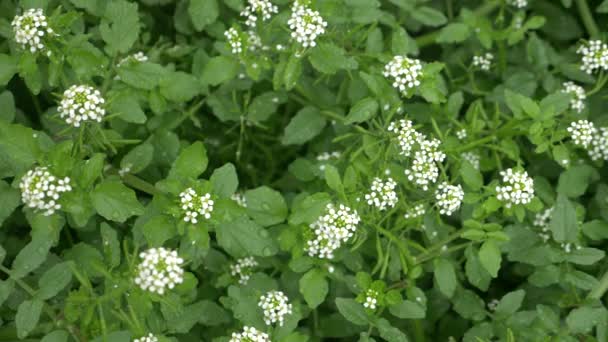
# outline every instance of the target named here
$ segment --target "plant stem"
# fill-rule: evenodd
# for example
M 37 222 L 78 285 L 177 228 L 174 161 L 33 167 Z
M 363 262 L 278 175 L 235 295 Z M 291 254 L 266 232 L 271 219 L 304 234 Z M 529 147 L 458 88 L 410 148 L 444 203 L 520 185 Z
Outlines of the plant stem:
M 606 271 L 600 280 L 597 286 L 589 293 L 588 298 L 593 299 L 601 300 L 601 299 L 608 290 L 608 271 Z
M 579 13 L 579 14 L 588 33 L 592 37 L 596 37 L 599 35 L 600 31 L 591 13 L 590 9 L 586 0 L 575 0 Z
M 130 186 L 136 189 L 144 192 L 150 195 L 154 195 L 159 193 L 159 191 L 151 184 L 145 181 L 140 178 L 130 174 L 125 174 L 122 178 L 125 183 Z

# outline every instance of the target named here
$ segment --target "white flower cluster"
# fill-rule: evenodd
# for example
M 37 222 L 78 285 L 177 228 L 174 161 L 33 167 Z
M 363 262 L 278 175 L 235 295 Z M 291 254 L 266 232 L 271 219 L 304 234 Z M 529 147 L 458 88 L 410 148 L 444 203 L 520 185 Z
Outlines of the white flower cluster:
M 396 55 L 389 63 L 385 65 L 383 75 L 388 78 L 392 78 L 392 85 L 402 93 L 407 94 L 409 90 L 420 85 L 420 80 L 423 75 L 421 61 L 417 59 L 411 59 L 404 56 Z
M 363 304 L 364 307 L 369 309 L 374 311 L 377 307 L 378 299 L 378 292 L 372 289 L 368 289 L 365 294 L 365 300 Z
M 528 6 L 528 0 L 507 0 L 507 3 L 510 5 L 520 9 L 524 8 Z
M 371 188 L 369 193 L 365 195 L 365 199 L 368 205 L 373 206 L 377 208 L 381 211 L 391 208 L 395 206 L 398 200 L 397 194 L 395 191 L 397 184 L 390 176 L 386 181 L 384 181 L 376 176 L 372 182 Z
M 295 0 L 292 10 L 291 16 L 287 23 L 291 31 L 291 37 L 297 41 L 301 45 L 305 48 L 310 47 L 315 47 L 317 37 L 325 33 L 325 29 L 327 26 L 327 22 L 323 19 L 318 11 L 315 11 Z
M 264 315 L 264 320 L 267 325 L 271 325 L 277 323 L 282 327 L 284 323 L 284 317 L 292 313 L 292 305 L 289 303 L 288 298 L 283 292 L 279 291 L 271 291 L 263 295 L 262 295 L 258 304 L 259 307 L 262 308 Z
M 178 284 L 183 283 L 183 276 L 184 272 L 181 266 L 184 260 L 178 256 L 177 252 L 160 247 L 161 248 L 151 248 L 143 252 L 138 256 L 144 260 L 138 265 L 137 274 L 134 281 L 142 290 L 156 293 L 160 295 L 164 294 L 166 289 L 172 289 Z
M 254 27 L 257 25 L 258 17 L 261 17 L 262 21 L 266 21 L 270 19 L 272 15 L 278 12 L 278 7 L 268 0 L 248 0 L 248 5 L 241 11 L 241 16 L 246 18 L 245 24 L 250 27 Z
M 419 217 L 425 214 L 425 208 L 423 204 L 418 204 L 413 207 L 409 209 L 408 210 L 404 215 L 405 220 L 406 219 L 411 219 Z
M 60 179 L 51 174 L 46 167 L 36 167 L 25 174 L 22 178 L 19 185 L 21 191 L 22 201 L 30 208 L 42 211 L 45 216 L 52 215 L 56 210 L 60 210 L 62 206 L 58 203 L 61 193 L 71 191 L 70 178 L 68 177 Z
M 233 200 L 240 206 L 245 208 L 247 207 L 247 203 L 246 198 L 242 193 L 237 193 L 239 192 L 232 194 L 231 199 Z
M 496 311 L 497 308 L 500 301 L 496 299 L 492 299 L 491 301 L 487 303 L 487 307 L 489 310 L 493 312 Z
M 579 120 L 575 122 L 572 122 L 567 129 L 575 145 L 581 146 L 586 149 L 592 142 L 597 132 L 595 125 L 591 122 L 587 120 Z
M 43 40 L 47 34 L 52 34 L 53 30 L 48 25 L 47 19 L 42 9 L 38 8 L 36 9 L 30 9 L 21 15 L 15 16 L 11 24 L 15 35 L 15 41 L 25 49 L 33 53 L 46 49 Z
M 395 134 L 401 150 L 400 154 L 408 157 L 411 153 L 415 144 L 421 141 L 423 137 L 413 126 L 412 121 L 403 119 L 396 122 L 391 122 L 387 130 Z
M 233 333 L 229 341 L 230 342 L 271 342 L 269 335 L 260 331 L 253 327 L 245 326 L 242 332 L 238 333 Z
M 484 55 L 474 56 L 473 59 L 473 66 L 483 71 L 489 71 L 491 67 L 494 56 L 492 53 L 485 53 Z
M 604 43 L 599 40 L 592 40 L 585 44 L 581 45 L 577 51 L 578 54 L 582 55 L 582 61 L 581 70 L 585 71 L 586 73 L 591 74 L 598 70 L 608 71 L 608 44 Z
M 583 111 L 585 107 L 586 94 L 584 88 L 570 81 L 563 83 L 563 92 L 570 94 L 573 96 L 570 102 L 571 109 L 576 111 L 579 113 Z
M 195 190 L 191 188 L 188 188 L 179 194 L 181 208 L 184 213 L 184 221 L 194 224 L 198 223 L 198 217 L 199 215 L 209 220 L 214 207 L 214 202 L 211 198 L 211 194 L 207 193 L 201 196 L 198 195 Z
M 459 209 L 461 204 L 464 197 L 464 191 L 460 185 L 451 185 L 446 182 L 440 184 L 435 192 L 435 197 L 437 201 L 437 206 L 439 207 L 441 215 L 452 215 L 455 211 Z
M 235 264 L 230 265 L 230 272 L 233 277 L 238 277 L 238 282 L 242 285 L 246 285 L 250 278 L 254 268 L 258 266 L 258 262 L 252 257 L 245 257 L 237 260 Z
M 509 209 L 512 205 L 527 204 L 534 198 L 534 184 L 533 179 L 529 177 L 526 171 L 515 171 L 510 168 L 509 169 L 501 171 L 502 180 L 505 185 L 496 187 L 497 196 L 498 200 L 505 202 L 505 206 Z
M 106 113 L 103 107 L 105 101 L 98 90 L 92 87 L 84 85 L 73 85 L 64 92 L 58 110 L 60 117 L 66 121 L 66 123 L 75 127 L 79 127 L 82 122 L 91 121 L 101 122 Z
M 572 250 L 573 245 L 576 250 L 580 250 L 581 248 L 581 246 L 571 243 L 561 243 L 560 246 L 566 253 L 571 253 L 572 251 Z
M 479 170 L 480 168 L 480 157 L 478 154 L 471 152 L 465 152 L 461 154 L 461 158 L 465 161 L 469 162 L 475 169 Z
M 323 258 L 332 259 L 334 251 L 341 247 L 342 243 L 344 243 L 353 236 L 360 221 L 360 218 L 356 210 L 353 210 L 341 204 L 337 209 L 333 204 L 328 204 L 324 215 L 320 216 L 310 227 L 314 235 L 313 239 L 308 240 L 306 250 L 309 256 Z
M 456 135 L 459 140 L 463 140 L 467 138 L 467 133 L 466 129 L 462 129 L 458 131 L 457 130 Z
M 537 227 L 541 228 L 539 235 L 544 242 L 547 242 L 551 237 L 548 226 L 550 222 L 551 217 L 553 210 L 553 206 L 541 212 L 536 214 L 533 224 Z
M 338 151 L 335 151 L 331 152 L 324 152 L 318 155 L 317 154 L 316 160 L 320 162 L 323 162 L 319 165 L 319 169 L 324 172 L 326 165 L 326 163 L 322 163 L 334 159 L 339 159 L 341 155 L 342 154 Z
M 591 147 L 588 151 L 589 156 L 593 160 L 599 160 L 601 159 L 608 160 L 608 128 L 604 127 L 600 127 L 596 133 L 592 142 Z
M 225 37 L 226 37 L 231 48 L 231 50 L 233 54 L 238 54 L 242 53 L 242 40 L 238 30 L 236 28 L 232 27 L 224 32 Z
M 439 150 L 440 141 L 436 139 L 428 140 L 421 138 L 419 150 L 415 152 L 413 161 L 410 169 L 405 170 L 408 180 L 412 181 L 421 187 L 424 191 L 428 190 L 428 186 L 436 182 L 439 175 L 439 169 L 436 163 L 441 163 L 446 158 L 445 154 Z
M 144 336 L 137 339 L 134 339 L 133 342 L 158 342 L 158 338 L 151 333 L 150 333 L 146 336 Z
M 146 62 L 149 60 L 145 53 L 141 51 L 140 51 L 136 53 L 128 56 L 122 59 L 117 65 L 119 67 L 125 64 L 130 63 L 141 63 Z

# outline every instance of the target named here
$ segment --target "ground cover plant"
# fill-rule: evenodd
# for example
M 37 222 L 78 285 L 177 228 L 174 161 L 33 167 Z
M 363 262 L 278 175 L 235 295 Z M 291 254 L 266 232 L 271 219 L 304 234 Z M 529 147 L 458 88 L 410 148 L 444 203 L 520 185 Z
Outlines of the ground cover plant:
M 608 267 L 605 256 L 608 236 L 608 188 L 605 163 L 608 158 L 608 66 L 607 1 L 563 0 L 3 0 L 0 9 L 0 341 L 70 341 L 155 342 L 162 341 L 299 342 L 329 340 L 360 341 L 608 341 Z

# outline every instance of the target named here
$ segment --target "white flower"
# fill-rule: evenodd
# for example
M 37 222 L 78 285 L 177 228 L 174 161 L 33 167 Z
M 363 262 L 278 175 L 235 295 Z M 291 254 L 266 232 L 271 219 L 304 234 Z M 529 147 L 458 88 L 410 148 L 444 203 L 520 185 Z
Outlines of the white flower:
M 528 6 L 528 1 L 526 0 L 507 0 L 507 3 L 510 5 L 520 9 L 524 8 Z
M 577 111 L 578 113 L 582 112 L 585 107 L 585 103 L 586 95 L 584 88 L 570 81 L 563 83 L 563 92 L 570 94 L 573 96 L 570 102 L 571 109 Z
M 271 342 L 269 335 L 260 331 L 253 327 L 245 326 L 242 332 L 238 333 L 233 333 L 229 341 L 230 342 Z
M 131 171 L 133 165 L 128 163 L 129 164 L 125 164 L 125 166 L 118 170 L 118 173 L 120 177 L 123 177 Z
M 498 305 L 500 301 L 496 299 L 492 299 L 487 305 L 487 308 L 492 312 L 496 310 Z
M 139 256 L 143 259 L 137 269 L 137 275 L 133 281 L 143 290 L 155 293 L 160 295 L 164 294 L 167 289 L 172 289 L 178 284 L 183 283 L 183 276 L 184 272 L 181 266 L 184 260 L 178 256 L 177 252 L 160 247 L 161 248 L 151 248 L 146 251 L 141 252 Z
M 420 143 L 421 152 L 423 152 L 427 158 L 438 163 L 443 162 L 446 156 L 443 152 L 438 149 L 441 143 L 438 139 L 433 139 L 431 140 L 422 140 Z
M 439 185 L 435 193 L 435 198 L 438 202 L 436 203 L 440 210 L 440 214 L 449 216 L 459 209 L 461 204 L 464 197 L 464 191 L 460 185 L 451 185 L 445 182 Z
M 533 179 L 529 177 L 526 171 L 515 171 L 510 168 L 500 172 L 504 185 L 496 187 L 497 196 L 498 200 L 504 202 L 506 207 L 509 208 L 513 205 L 524 204 L 528 204 L 534 196 L 534 187 Z
M 271 325 L 277 323 L 282 327 L 284 323 L 284 316 L 292 314 L 292 305 L 289 303 L 288 298 L 283 292 L 279 291 L 271 291 L 261 296 L 258 305 L 263 310 L 264 316 L 264 320 L 267 325 Z
M 591 74 L 600 69 L 606 71 L 608 70 L 608 45 L 599 40 L 592 40 L 585 44 L 581 45 L 577 51 L 578 54 L 582 55 L 582 61 L 581 70 L 585 71 L 586 73 Z
M 269 48 L 270 47 L 263 45 L 261 38 L 255 31 L 251 30 L 250 29 L 247 33 L 248 50 L 252 51 L 256 51 L 257 49 L 261 49 L 265 51 L 269 49 Z
M 130 63 L 141 63 L 146 62 L 149 60 L 147 56 L 141 51 L 140 51 L 136 53 L 128 56 L 122 59 L 117 65 L 119 67 L 125 64 Z
M 576 250 L 580 250 L 581 248 L 582 247 L 575 244 L 571 243 L 561 243 L 560 246 L 566 253 L 571 253 L 573 245 Z
M 461 154 L 461 158 L 465 161 L 469 162 L 475 169 L 479 170 L 480 168 L 480 159 L 479 155 L 472 152 L 465 152 Z
M 43 212 L 43 215 L 48 216 L 53 214 L 56 210 L 60 210 L 62 206 L 58 203 L 61 193 L 67 192 L 72 190 L 70 183 L 70 178 L 67 177 L 60 179 L 51 174 L 46 167 L 37 167 L 32 170 L 29 170 L 22 178 L 19 185 L 21 192 L 22 202 L 29 207 Z
M 301 45 L 305 48 L 316 46 L 316 41 L 317 37 L 325 33 L 325 29 L 327 26 L 327 22 L 323 19 L 318 11 L 315 11 L 297 1 L 293 4 L 291 16 L 287 23 L 291 31 L 291 37 L 297 41 Z
M 231 199 L 235 201 L 239 206 L 246 208 L 247 206 L 247 202 L 245 196 L 241 193 L 234 193 L 231 197 Z
M 385 65 L 383 75 L 388 78 L 391 78 L 393 87 L 399 90 L 401 93 L 406 94 L 412 89 L 420 85 L 420 80 L 423 75 L 422 70 L 422 64 L 419 60 L 397 55 L 389 63 Z
M 409 209 L 408 210 L 404 215 L 405 220 L 406 219 L 411 219 L 419 217 L 425 214 L 425 208 L 423 204 L 418 204 L 413 207 Z
M 344 243 L 353 236 L 361 219 L 357 212 L 341 204 L 337 209 L 333 204 L 328 204 L 324 215 L 320 216 L 310 227 L 313 237 L 307 241 L 306 252 L 312 257 L 332 259 L 334 251 L 341 247 L 342 243 Z
M 466 129 L 462 129 L 458 131 L 457 130 L 456 135 L 459 140 L 463 140 L 467 138 L 467 133 Z
M 324 152 L 318 155 L 317 154 L 316 160 L 320 162 L 319 169 L 322 171 L 324 171 L 326 167 L 327 163 L 324 163 L 333 159 L 339 159 L 341 155 L 342 154 L 338 151 L 334 151 L 330 153 L 328 152 Z
M 156 337 L 151 333 L 150 333 L 146 336 L 144 336 L 137 339 L 134 339 L 133 342 L 158 342 L 158 338 Z
M 400 154 L 405 156 L 409 156 L 415 144 L 422 140 L 422 136 L 419 132 L 414 129 L 411 121 L 407 120 L 400 120 L 397 122 L 393 122 L 389 125 L 388 130 L 389 131 L 396 135 L 401 150 Z
M 84 122 L 89 121 L 94 121 L 101 122 L 106 113 L 104 107 L 105 101 L 98 90 L 92 87 L 84 85 L 73 85 L 64 92 L 58 111 L 61 118 L 65 120 L 67 124 L 78 127 Z
M 484 55 L 474 56 L 473 59 L 473 66 L 483 71 L 489 71 L 491 67 L 492 62 L 495 56 L 491 53 L 485 53 Z
M 211 198 L 211 194 L 207 193 L 201 196 L 198 195 L 195 190 L 191 188 L 188 188 L 180 193 L 180 206 L 184 214 L 184 221 L 194 224 L 198 223 L 198 217 L 201 216 L 206 219 L 210 219 L 214 206 L 214 202 Z
M 541 227 L 541 228 L 546 227 L 547 227 L 550 221 L 553 210 L 553 207 L 551 207 L 546 209 L 542 212 L 537 213 L 535 216 L 534 222 L 534 226 Z
M 237 260 L 235 264 L 230 265 L 230 272 L 232 276 L 239 278 L 238 282 L 242 285 L 246 285 L 250 278 L 254 268 L 258 266 L 257 261 L 252 257 L 244 257 L 246 258 L 241 258 Z
M 11 23 L 15 37 L 15 41 L 22 46 L 22 48 L 34 53 L 45 49 L 44 39 L 48 35 L 53 33 L 53 31 L 48 25 L 47 19 L 42 9 L 39 8 L 35 9 L 30 9 L 21 15 L 16 15 Z
M 412 181 L 418 185 L 424 190 L 428 190 L 428 185 L 435 183 L 439 175 L 439 169 L 436 163 L 442 162 L 445 158 L 445 153 L 439 150 L 440 141 L 436 139 L 428 140 L 421 138 L 420 145 L 420 150 L 416 151 L 410 169 L 405 170 L 408 180 Z
M 377 307 L 378 299 L 377 300 L 378 296 L 379 295 L 377 291 L 370 289 L 368 289 L 365 294 L 365 300 L 363 304 L 364 307 L 369 309 L 374 311 Z
M 254 27 L 257 25 L 258 17 L 261 17 L 262 21 L 266 21 L 270 19 L 274 13 L 278 13 L 278 7 L 268 0 L 248 0 L 248 5 L 240 12 L 241 16 L 246 18 L 245 24 L 250 27 Z
M 593 123 L 587 120 L 580 120 L 571 123 L 567 130 L 570 134 L 573 141 L 575 145 L 581 146 L 586 149 L 592 142 L 597 131 Z
M 393 179 L 389 177 L 386 181 L 382 181 L 381 179 L 376 177 L 373 181 L 371 187 L 370 192 L 365 195 L 365 199 L 369 206 L 374 206 L 381 211 L 391 208 L 395 206 L 398 200 L 397 195 L 395 191 L 397 184 Z
M 226 37 L 231 48 L 231 50 L 233 54 L 238 54 L 242 53 L 242 41 L 241 36 L 236 28 L 232 27 L 224 32 L 225 37 Z
M 593 139 L 591 143 L 591 148 L 588 149 L 588 154 L 592 160 L 599 160 L 601 159 L 608 160 L 608 128 L 600 127 L 594 135 Z

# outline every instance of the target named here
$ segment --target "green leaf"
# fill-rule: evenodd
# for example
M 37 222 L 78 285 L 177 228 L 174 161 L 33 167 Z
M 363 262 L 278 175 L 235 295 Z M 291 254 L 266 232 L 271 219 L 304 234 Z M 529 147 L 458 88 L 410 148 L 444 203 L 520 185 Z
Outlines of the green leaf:
M 314 309 L 322 303 L 325 299 L 328 293 L 329 289 L 328 283 L 324 275 L 320 270 L 316 269 L 312 269 L 302 276 L 299 282 L 299 291 L 303 296 L 306 302 L 311 309 Z
M 13 188 L 7 183 L 1 180 L 0 181 L 0 226 L 13 212 L 21 203 L 21 195 L 19 190 Z
M 193 25 L 197 31 L 201 31 L 207 26 L 215 22 L 219 15 L 219 9 L 218 5 L 217 0 L 190 0 L 188 8 L 188 13 Z
M 111 54 L 124 53 L 128 52 L 138 38 L 140 27 L 138 11 L 138 5 L 124 0 L 113 0 L 107 4 L 103 19 L 99 27 L 99 30 L 103 39 L 107 44 L 107 49 Z
M 454 267 L 449 261 L 443 258 L 439 258 L 435 260 L 434 267 L 434 278 L 437 285 L 439 289 L 446 297 L 450 298 L 453 296 L 458 284 L 455 272 Z
M 549 225 L 551 231 L 555 240 L 559 242 L 576 242 L 578 231 L 578 224 L 576 216 L 576 211 L 572 203 L 567 198 L 564 194 L 559 194 L 556 201 Z
M 296 56 L 296 54 L 291 54 L 286 64 L 283 76 L 283 82 L 285 86 L 286 90 L 290 90 L 295 87 L 302 73 L 302 62 L 301 58 Z
M 411 13 L 412 17 L 423 24 L 429 26 L 435 27 L 443 25 L 447 23 L 447 19 L 443 13 L 439 11 L 429 7 L 424 6 L 419 8 L 418 8 Z
M 372 118 L 377 114 L 379 107 L 378 102 L 373 98 L 368 97 L 358 101 L 354 106 L 352 106 L 346 118 L 345 123 L 348 124 L 364 122 Z
M 599 178 L 598 172 L 592 167 L 587 165 L 574 165 L 565 171 L 560 175 L 557 190 L 558 193 L 573 198 L 579 197 L 584 194 L 591 183 L 598 180 Z
M 280 142 L 284 145 L 300 145 L 310 140 L 321 133 L 326 124 L 326 119 L 321 114 L 317 108 L 313 107 L 305 107 L 296 114 L 285 128 L 283 137 Z
M 592 265 L 605 257 L 605 252 L 602 250 L 594 248 L 582 247 L 584 248 L 574 248 L 571 252 L 567 254 L 566 259 L 570 262 L 575 264 L 584 265 Z
M 239 183 L 237 174 L 236 169 L 232 163 L 226 163 L 221 167 L 214 170 L 210 178 L 210 182 L 211 182 L 213 186 L 213 190 L 215 194 L 221 197 L 228 198 L 235 193 L 238 188 Z
M 176 72 L 171 72 L 165 75 L 159 82 L 160 92 L 167 100 L 178 102 L 186 102 L 191 100 L 201 92 L 201 86 L 197 78 L 187 73 L 178 71 Z
M 136 174 L 144 170 L 152 162 L 154 155 L 154 146 L 148 142 L 138 145 L 129 151 L 122 159 L 120 163 L 120 168 L 129 168 L 129 173 Z
M 206 84 L 216 86 L 229 80 L 235 77 L 238 71 L 239 67 L 238 61 L 233 58 L 225 56 L 216 56 L 218 57 L 211 58 L 208 62 L 204 67 L 201 76 L 201 81 Z
M 151 90 L 158 86 L 161 80 L 168 73 L 161 65 L 152 63 L 142 62 L 136 63 L 126 63 L 119 67 L 117 71 L 121 81 L 135 88 L 147 90 Z
M 608 239 L 608 223 L 604 221 L 600 220 L 593 220 L 583 224 L 581 228 L 582 232 L 588 237 L 593 240 L 597 240 Z
M 146 122 L 147 118 L 136 98 L 132 92 L 128 91 L 123 91 L 118 94 L 118 96 L 112 97 L 112 99 L 108 104 L 108 110 L 113 114 L 119 114 L 119 118 L 127 122 L 136 123 L 141 124 Z
M 278 250 L 278 246 L 275 240 L 271 237 L 270 233 L 261 226 L 247 218 L 240 217 L 233 221 L 228 221 L 220 223 L 216 230 L 217 239 L 220 246 L 224 248 L 228 253 L 235 257 L 252 256 L 262 256 L 267 257 L 276 254 Z
M 72 271 L 66 262 L 57 264 L 46 271 L 38 281 L 39 289 L 36 294 L 36 298 L 43 300 L 49 299 L 55 296 L 71 282 L 72 276 Z
M 17 336 L 21 339 L 25 338 L 35 328 L 38 323 L 43 306 L 44 302 L 37 300 L 26 300 L 21 303 L 18 308 L 17 313 L 15 317 L 15 323 L 17 330 Z
M 481 247 L 479 251 L 479 260 L 483 266 L 493 278 L 496 278 L 501 265 L 502 258 L 500 249 L 498 247 L 495 241 L 491 240 L 487 240 Z
M 121 248 L 116 231 L 109 225 L 103 221 L 100 226 L 100 231 L 104 253 L 108 266 L 112 268 L 119 266 L 121 258 Z
M 0 120 L 4 120 L 5 122 L 10 123 L 14 120 L 16 113 L 16 109 L 13 95 L 10 91 L 6 90 L 0 94 L 0 108 L 3 108 L 3 111 L 0 111 Z
M 17 60 L 12 56 L 4 54 L 0 54 L 0 86 L 5 86 L 12 78 L 16 74 L 18 70 L 17 64 Z
M 376 324 L 381 337 L 388 342 L 408 342 L 409 340 L 407 336 L 401 330 L 397 328 L 392 326 L 388 320 L 381 318 Z
M 206 170 L 208 163 L 208 159 L 206 149 L 202 142 L 198 141 L 188 147 L 184 148 L 174 162 L 169 172 L 167 179 L 184 179 L 182 180 L 196 179 Z
M 17 175 L 26 171 L 36 162 L 41 152 L 38 142 L 35 137 L 37 135 L 36 131 L 18 124 L 9 124 L 0 120 L 0 160 L 6 163 L 9 169 L 12 171 L 10 175 Z
M 396 55 L 400 55 L 417 54 L 419 50 L 415 39 L 412 38 L 403 27 L 396 27 L 391 37 L 391 51 Z
M 42 234 L 39 236 L 34 236 L 33 240 L 20 251 L 13 262 L 12 267 L 11 278 L 16 279 L 22 278 L 38 268 L 46 259 L 54 241 L 47 236 Z
M 521 307 L 525 294 L 525 290 L 516 290 L 518 291 L 511 292 L 503 296 L 496 307 L 495 314 L 498 319 L 504 319 L 514 314 Z
M 341 69 L 353 70 L 358 68 L 358 62 L 352 57 L 345 57 L 346 51 L 342 48 L 330 43 L 319 43 L 310 53 L 309 60 L 314 68 L 323 73 L 328 74 L 334 74 Z
M 470 29 L 467 25 L 460 23 L 451 23 L 440 30 L 436 40 L 436 42 L 441 43 L 456 43 L 465 41 L 469 37 L 471 33 Z
M 336 298 L 335 302 L 339 312 L 345 318 L 352 323 L 358 325 L 363 326 L 367 326 L 369 323 L 369 319 L 362 305 L 355 300 L 351 298 Z
M 462 178 L 463 182 L 473 190 L 476 191 L 480 189 L 483 185 L 483 178 L 480 172 L 475 168 L 467 161 L 465 161 L 461 164 L 460 171 L 460 175 Z
M 98 213 L 106 219 L 118 222 L 125 222 L 131 216 L 143 214 L 144 210 L 142 205 L 137 199 L 135 192 L 118 181 L 112 180 L 106 180 L 95 187 L 91 194 L 91 199 L 94 207 Z
M 344 191 L 344 187 L 342 183 L 340 175 L 337 169 L 332 165 L 325 165 L 325 179 L 329 188 L 339 193 L 341 193 Z
M 399 318 L 404 319 L 421 319 L 425 318 L 426 314 L 426 308 L 421 304 L 414 301 L 409 300 L 405 300 L 400 303 L 389 307 L 389 312 L 393 315 Z
M 467 258 L 465 265 L 465 273 L 468 280 L 471 284 L 483 291 L 487 291 L 490 284 L 492 278 L 491 276 L 482 264 L 475 249 L 471 248 L 464 251 Z
M 254 99 L 247 109 L 247 119 L 257 122 L 261 122 L 265 121 L 275 114 L 279 105 L 286 102 L 286 97 L 284 94 L 271 91 L 262 94 L 254 98 Z
M 174 220 L 170 217 L 166 215 L 158 215 L 149 219 L 141 228 L 143 234 L 149 246 L 154 247 L 160 247 L 168 240 L 175 236 L 177 232 L 176 227 Z
M 601 307 L 595 308 L 587 306 L 574 309 L 570 312 L 566 318 L 566 323 L 571 333 L 578 334 L 582 334 L 589 333 L 593 328 L 593 327 L 601 322 L 606 322 L 607 313 L 605 308 Z
M 44 336 L 40 341 L 41 342 L 67 342 L 69 334 L 66 331 L 62 330 L 56 330 Z
M 255 222 L 263 226 L 271 226 L 283 222 L 287 216 L 288 211 L 286 203 L 281 194 L 274 190 L 265 186 L 263 186 L 255 189 L 246 191 L 245 196 L 247 203 L 247 212 Z
M 294 203 L 291 216 L 289 218 L 289 223 L 292 225 L 296 225 L 304 223 L 309 224 L 313 222 L 325 211 L 327 204 L 331 201 L 330 196 L 326 193 L 317 193 L 312 195 L 311 195 L 298 202 Z
M 608 13 L 608 0 L 604 0 L 596 9 L 596 12 L 599 13 Z

